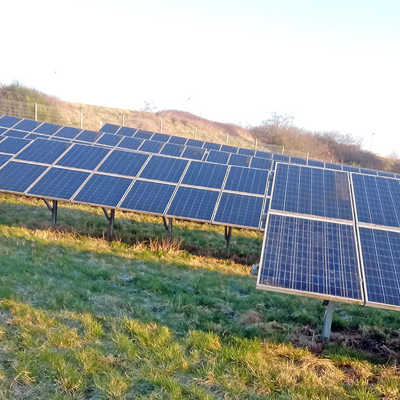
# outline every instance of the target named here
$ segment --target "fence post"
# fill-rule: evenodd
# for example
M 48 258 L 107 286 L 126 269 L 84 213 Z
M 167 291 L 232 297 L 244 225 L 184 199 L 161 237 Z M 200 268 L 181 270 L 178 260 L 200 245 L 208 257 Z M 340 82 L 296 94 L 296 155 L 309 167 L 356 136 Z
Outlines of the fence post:
M 284 149 L 285 149 L 284 145 L 282 145 L 282 154 L 284 154 Z
M 228 133 L 226 136 L 226 144 L 228 144 Z
M 160 118 L 160 133 L 163 133 L 163 120 L 164 119 Z
M 80 109 L 80 128 L 83 129 L 83 111 L 81 106 Z
M 257 139 L 255 136 L 255 144 L 254 149 L 256 152 L 257 148 Z
M 34 118 L 36 122 L 38 118 L 37 112 L 38 110 L 37 106 L 37 103 L 34 103 Z
M 123 112 L 122 114 L 122 125 L 124 128 L 125 124 L 125 116 Z

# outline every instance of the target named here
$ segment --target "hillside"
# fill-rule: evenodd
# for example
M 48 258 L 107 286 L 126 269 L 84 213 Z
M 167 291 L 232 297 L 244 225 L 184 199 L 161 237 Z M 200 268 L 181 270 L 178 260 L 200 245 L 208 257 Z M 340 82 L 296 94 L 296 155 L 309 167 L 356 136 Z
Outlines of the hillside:
M 256 144 L 258 149 L 279 152 L 283 151 L 288 154 L 306 158 L 307 156 L 315 159 L 395 172 L 400 172 L 400 161 L 396 158 L 383 158 L 362 149 L 361 143 L 351 137 L 342 135 L 336 132 L 311 132 L 299 129 L 283 116 L 275 115 L 270 119 L 257 126 L 246 129 L 233 124 L 229 124 L 212 121 L 202 118 L 187 112 L 175 110 L 165 110 L 157 112 L 119 109 L 100 106 L 71 103 L 49 96 L 36 90 L 27 88 L 18 84 L 0 87 L 0 112 L 33 119 L 35 115 L 35 102 L 37 106 L 37 119 L 70 126 L 83 127 L 87 129 L 97 130 L 106 123 L 110 123 L 166 133 L 221 143 L 227 143 L 243 147 L 254 148 Z

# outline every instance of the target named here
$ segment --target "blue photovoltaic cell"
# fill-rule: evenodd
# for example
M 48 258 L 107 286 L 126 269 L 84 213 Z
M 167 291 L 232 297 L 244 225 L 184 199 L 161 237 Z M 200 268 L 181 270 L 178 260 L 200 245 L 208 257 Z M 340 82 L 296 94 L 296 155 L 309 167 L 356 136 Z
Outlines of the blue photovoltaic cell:
M 188 139 L 186 143 L 187 146 L 202 147 L 204 144 L 204 142 L 200 140 L 192 139 Z
M 118 145 L 118 147 L 123 148 L 131 149 L 135 150 L 139 148 L 143 141 L 144 140 L 132 137 L 125 137 Z
M 61 199 L 70 199 L 75 192 L 81 185 L 89 175 L 89 173 L 78 171 L 59 168 L 51 168 L 27 193 L 47 197 Z
M 347 173 L 325 169 L 306 167 L 294 165 L 278 164 L 275 174 L 274 189 L 271 206 L 272 209 L 319 216 L 349 220 L 353 219 L 349 185 Z
M 82 130 L 80 129 L 75 128 L 71 127 L 62 127 L 60 131 L 55 134 L 55 137 L 61 137 L 71 139 L 75 138 Z
M 338 170 L 342 170 L 342 165 L 331 163 L 327 163 L 327 161 L 325 164 L 325 168 L 329 169 Z
M 175 189 L 175 185 L 157 183 L 137 180 L 129 192 L 120 206 L 120 208 L 137 211 L 143 211 L 156 214 L 163 214 L 166 207 Z
M 167 142 L 169 140 L 170 136 L 170 135 L 160 133 L 156 133 L 152 136 L 151 140 L 162 142 Z
M 219 150 L 231 153 L 237 153 L 238 149 L 237 147 L 228 145 L 221 145 L 221 149 Z
M 273 160 L 279 162 L 289 162 L 290 157 L 286 155 L 280 154 L 273 154 Z
M 223 193 L 221 197 L 215 217 L 213 221 L 230 225 L 236 225 L 246 227 L 258 228 L 259 226 L 263 202 L 263 198 L 259 197 L 242 195 L 230 193 Z
M 307 165 L 312 166 L 324 168 L 324 162 L 317 160 L 315 160 L 309 159 Z
M 215 150 L 211 150 L 208 155 L 207 157 L 207 161 L 212 162 L 220 163 L 221 164 L 227 164 L 228 160 L 230 156 L 230 153 L 226 152 L 217 151 Z
M 147 159 L 148 155 L 140 153 L 134 153 L 116 150 L 114 150 L 106 160 L 102 164 L 99 169 L 99 171 L 118 174 L 129 176 L 136 176 L 139 171 Z
M 6 163 L 11 157 L 12 156 L 8 155 L 0 154 L 0 167 Z
M 104 133 L 102 137 L 98 138 L 100 139 L 95 143 L 111 146 L 115 146 L 120 142 L 121 138 L 121 136 L 115 135 L 110 133 Z
M 273 158 L 272 155 L 273 157 L 272 153 L 263 151 L 256 151 L 255 156 L 258 157 L 262 158 L 271 159 Z
M 252 168 L 256 168 L 260 169 L 269 170 L 271 169 L 271 160 L 265 158 L 253 157 L 251 161 L 250 167 Z
M 45 140 L 41 139 L 37 139 L 33 142 L 18 155 L 17 158 L 22 160 L 38 162 L 44 163 L 51 164 L 68 149 L 71 145 L 70 143 L 55 141 Z
M 168 143 L 182 145 L 186 144 L 187 139 L 182 137 L 176 136 L 171 136 L 168 142 Z
M 395 176 L 395 174 L 393 173 L 382 171 L 378 171 L 378 176 L 390 177 L 394 178 Z
M 150 139 L 153 134 L 152 132 L 143 130 L 138 130 L 135 135 L 136 138 L 145 139 Z
M 138 149 L 141 151 L 153 153 L 158 153 L 163 145 L 163 142 L 161 142 L 150 140 L 144 140 L 144 141 L 140 148 Z
M 355 199 L 358 221 L 380 225 L 400 227 L 400 182 L 394 179 L 360 174 L 352 174 L 352 177 Z
M 163 148 L 161 152 L 161 154 L 172 156 L 176 156 L 179 157 L 182 153 L 184 149 L 184 146 L 177 145 L 169 143 L 166 143 Z
M 250 149 L 243 148 L 239 148 L 238 154 L 250 156 L 254 156 L 255 155 L 255 151 Z
M 187 158 L 196 160 L 200 160 L 203 158 L 205 151 L 204 149 L 193 147 L 188 147 L 190 146 L 186 147 L 182 155 L 183 158 Z
M 306 159 L 301 158 L 297 157 L 290 157 L 290 162 L 291 164 L 306 165 L 307 162 Z
M 74 201 L 83 202 L 104 206 L 116 207 L 131 183 L 133 179 L 111 176 L 93 174 L 74 199 Z
M 118 130 L 118 135 L 121 135 L 129 137 L 135 136 L 134 135 L 137 130 L 136 128 L 125 127 L 121 127 L 119 131 Z
M 76 140 L 79 140 L 89 142 L 95 142 L 102 134 L 102 132 L 91 131 L 89 130 L 85 130 L 76 137 Z
M 0 127 L 0 134 L 2 134 L 7 131 L 7 128 Z
M 143 178 L 176 183 L 178 182 L 188 162 L 188 161 L 182 159 L 176 158 L 172 158 L 160 156 L 152 156 L 152 157 L 146 166 L 141 173 L 140 177 Z
M 20 138 L 6 137 L 0 144 L 0 152 L 12 154 L 16 154 L 17 153 L 25 146 L 30 143 L 30 142 L 31 141 Z
M 359 168 L 345 165 L 343 165 L 343 170 L 349 172 L 354 172 L 359 173 L 360 171 L 360 169 Z
M 4 135 L 5 136 L 21 138 L 24 138 L 27 134 L 27 132 L 18 131 L 13 129 L 8 129 L 7 131 L 3 133 Z
M 363 174 L 373 175 L 377 175 L 378 174 L 377 171 L 369 169 L 366 169 L 360 168 L 360 172 Z
M 362 252 L 366 286 L 367 302 L 377 303 L 400 307 L 400 233 L 366 228 L 359 228 L 361 248 Z
M 0 190 L 10 191 L 22 193 L 45 171 L 47 167 L 37 165 L 22 163 L 11 161 L 0 170 Z
M 234 166 L 232 166 L 229 173 L 228 178 L 225 185 L 225 189 L 228 190 L 243 192 L 258 194 L 264 194 L 265 192 L 268 175 L 268 172 L 263 170 L 246 168 Z
M 316 294 L 323 298 L 325 296 L 334 296 L 359 302 L 362 302 L 362 291 L 353 226 L 270 214 L 263 246 L 263 257 L 260 263 L 260 272 L 258 284 L 270 288 L 293 290 L 311 294 Z
M 7 115 L 0 118 L 0 126 L 9 128 L 13 126 L 19 121 L 22 119 L 10 116 L 8 116 Z
M 111 150 L 100 147 L 88 146 L 79 144 L 75 144 L 68 151 L 57 163 L 57 165 L 61 165 L 67 167 L 77 168 L 89 170 L 94 170 L 109 152 Z
M 167 215 L 198 220 L 210 221 L 213 213 L 213 211 L 220 191 L 215 191 L 192 188 L 184 187 L 180 187 L 175 195 L 173 200 L 167 212 Z
M 41 124 L 41 122 L 36 121 L 28 119 L 25 119 L 12 127 L 15 129 L 17 129 L 27 131 L 33 131 L 37 126 Z
M 182 182 L 184 184 L 196 186 L 201 186 L 213 188 L 221 188 L 224 180 L 227 169 L 227 166 L 223 165 L 192 161 L 188 169 L 185 174 L 184 178 Z
M 228 164 L 231 165 L 247 167 L 249 166 L 250 158 L 251 157 L 243 155 L 235 154 L 231 154 Z
M 112 134 L 115 134 L 118 130 L 121 127 L 116 125 L 107 123 L 100 129 L 100 131 L 105 132 Z
M 35 133 L 39 133 L 49 135 L 51 135 L 58 131 L 61 127 L 59 125 L 48 123 L 44 123 L 34 130 Z
M 204 148 L 210 150 L 215 150 L 219 151 L 221 146 L 222 145 L 210 142 L 206 142 L 203 147 Z

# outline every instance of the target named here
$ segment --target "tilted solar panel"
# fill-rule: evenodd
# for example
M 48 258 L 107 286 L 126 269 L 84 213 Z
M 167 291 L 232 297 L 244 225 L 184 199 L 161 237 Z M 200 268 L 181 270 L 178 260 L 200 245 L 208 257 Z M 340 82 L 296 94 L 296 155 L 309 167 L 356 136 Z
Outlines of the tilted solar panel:
M 14 126 L 15 125 L 20 121 L 21 121 L 21 118 L 14 117 L 12 116 L 7 116 L 7 115 L 0 118 L 0 126 L 3 127 L 9 128 Z
M 258 194 L 262 195 L 265 193 L 268 176 L 268 172 L 266 171 L 241 167 L 233 166 L 230 169 L 228 177 L 225 185 L 225 189 L 228 190 L 249 193 Z
M 207 161 L 212 162 L 214 162 L 222 164 L 227 164 L 228 160 L 230 156 L 230 153 L 221 151 L 213 150 L 211 150 L 208 155 L 207 157 Z
M 227 171 L 227 166 L 222 165 L 218 164 L 204 163 L 205 162 L 192 161 L 182 181 L 183 185 L 184 184 L 195 186 L 201 186 L 213 188 L 221 188 Z
M 166 155 L 180 157 L 184 150 L 184 146 L 168 143 L 166 143 L 162 149 L 160 153 Z
M 6 163 L 11 157 L 11 155 L 0 154 L 0 167 Z
M 0 169 L 0 190 L 5 191 L 9 191 L 13 192 L 24 193 L 29 186 L 34 183 L 37 178 L 45 171 L 47 167 L 39 165 L 36 165 L 25 163 L 10 161 Z
M 48 135 L 51 135 L 55 133 L 62 128 L 61 127 L 61 126 L 55 124 L 47 123 L 43 123 L 34 130 L 35 133 L 40 133 Z
M 82 129 L 75 128 L 71 127 L 62 127 L 55 135 L 55 137 L 59 137 L 71 139 L 76 138 L 81 131 L 82 133 Z
M 99 139 L 102 134 L 103 133 L 89 130 L 85 130 L 79 134 L 76 138 L 76 140 L 78 140 L 92 143 Z
M 62 142 L 39 139 L 37 139 L 24 149 L 16 158 L 21 160 L 39 162 L 48 164 L 52 164 L 59 157 L 71 146 L 71 143 Z
M 133 137 L 127 137 L 123 139 L 122 140 L 118 145 L 119 148 L 123 148 L 135 150 L 139 148 L 143 142 L 143 139 L 141 139 Z
M 144 141 L 140 147 L 139 150 L 144 152 L 159 153 L 163 145 L 163 142 L 161 142 L 150 140 L 144 140 Z
M 15 154 L 19 152 L 23 148 L 31 143 L 31 141 L 19 138 L 8 137 L 1 141 L 0 146 L 0 152 L 11 154 Z
M 12 129 L 7 129 L 9 130 L 5 130 L 2 134 L 5 136 L 21 138 L 24 138 L 27 134 L 27 132 L 20 131 Z
M 239 166 L 248 167 L 250 162 L 250 157 L 245 155 L 233 154 L 232 153 L 229 159 L 228 164 L 231 165 Z
M 64 155 L 57 163 L 57 165 L 68 167 L 84 169 L 89 170 L 94 170 L 97 166 L 106 156 L 110 151 L 109 149 L 78 144 L 74 144 Z
M 120 126 L 112 124 L 106 123 L 100 130 L 100 131 L 105 132 L 112 134 L 114 134 L 119 130 Z
M 111 146 L 117 146 L 120 141 L 123 140 L 121 137 L 113 134 L 104 133 L 97 141 L 96 143 L 99 144 Z
M 146 166 L 143 170 L 140 175 L 141 178 L 145 178 L 153 180 L 164 181 L 175 183 L 177 183 L 181 177 L 189 161 L 183 159 L 160 156 L 151 156 L 150 160 Z
M 129 137 L 133 137 L 135 134 L 137 130 L 138 129 L 127 127 L 121 127 L 117 133 L 119 134 L 117 135 L 121 135 Z
M 22 130 L 27 131 L 32 131 L 39 126 L 42 122 L 40 122 L 28 119 L 25 119 L 21 121 L 13 126 L 14 129 Z
M 118 150 L 113 150 L 112 152 L 102 164 L 99 168 L 99 171 L 104 172 L 117 174 L 129 176 L 136 176 L 139 171 L 142 167 L 148 158 L 148 155 L 143 154 L 139 153 L 131 153 Z

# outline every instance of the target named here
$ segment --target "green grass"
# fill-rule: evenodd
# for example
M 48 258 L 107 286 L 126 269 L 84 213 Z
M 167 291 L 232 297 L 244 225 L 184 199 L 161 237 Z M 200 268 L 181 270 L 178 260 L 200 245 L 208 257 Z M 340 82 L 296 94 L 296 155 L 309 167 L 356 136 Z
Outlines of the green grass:
M 223 228 L 186 222 L 175 222 L 174 242 L 168 242 L 161 219 L 149 216 L 117 213 L 116 240 L 109 244 L 104 238 L 107 225 L 101 210 L 89 207 L 62 205 L 59 209 L 59 227 L 55 230 L 50 227 L 48 210 L 39 201 L 3 195 L 0 199 L 0 399 L 7 399 L 336 399 L 400 399 L 400 372 L 397 366 L 400 348 L 399 313 L 341 304 L 334 315 L 332 342 L 325 346 L 320 337 L 324 306 L 316 300 L 255 290 L 255 278 L 249 274 L 249 265 L 259 257 L 262 240 L 261 233 L 241 230 L 233 230 L 231 258 L 224 258 Z

